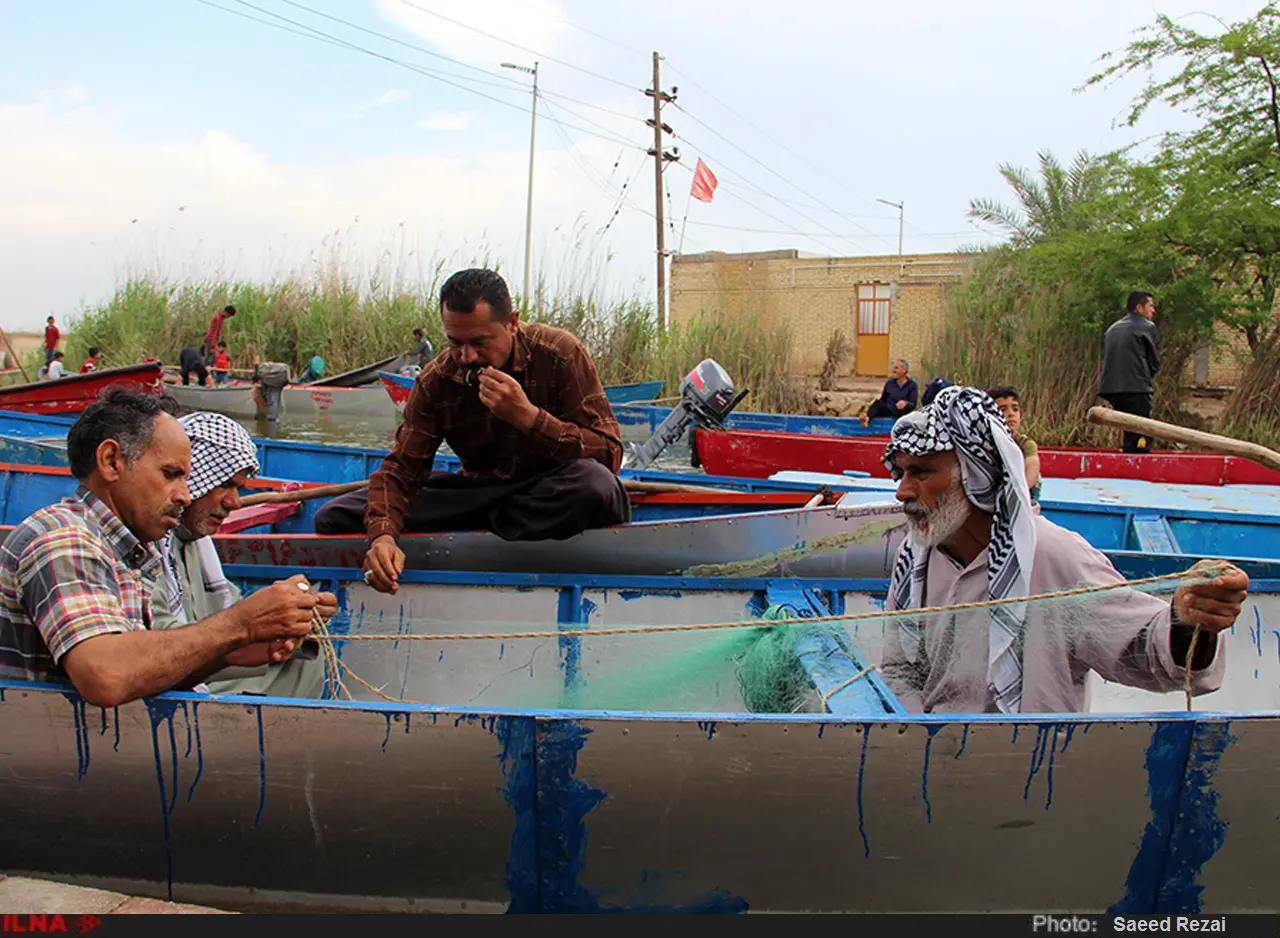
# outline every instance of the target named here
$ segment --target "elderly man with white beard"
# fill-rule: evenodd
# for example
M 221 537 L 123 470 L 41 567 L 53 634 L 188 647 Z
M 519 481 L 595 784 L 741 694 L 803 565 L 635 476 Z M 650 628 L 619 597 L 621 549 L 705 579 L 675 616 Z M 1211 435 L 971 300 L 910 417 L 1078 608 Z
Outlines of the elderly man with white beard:
M 1221 687 L 1225 659 L 1220 633 L 1235 623 L 1250 585 L 1246 573 L 1228 565 L 1214 578 L 1181 584 L 1170 600 L 1128 588 L 1095 593 L 1079 601 L 1045 601 L 890 619 L 881 671 L 891 689 L 911 712 L 1084 712 L 1089 708 L 1086 680 L 1091 669 L 1107 680 L 1158 693 L 1181 689 L 1195 628 L 1203 630 L 1192 658 L 1192 693 L 1209 693 Z M 1107 558 L 1079 536 L 1033 513 L 1021 453 L 993 400 L 975 388 L 953 387 L 943 390 L 930 406 L 897 421 L 883 459 L 895 481 L 911 527 L 894 564 L 887 607 L 891 611 L 950 606 L 1124 582 Z

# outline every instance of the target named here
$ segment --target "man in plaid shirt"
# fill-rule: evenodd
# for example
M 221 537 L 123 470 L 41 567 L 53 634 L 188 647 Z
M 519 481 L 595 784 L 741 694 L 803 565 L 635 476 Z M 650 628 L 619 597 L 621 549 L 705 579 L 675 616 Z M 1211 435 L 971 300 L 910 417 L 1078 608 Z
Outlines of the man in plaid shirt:
M 80 483 L 72 496 L 34 513 L 12 532 L 0 549 L 0 678 L 73 684 L 84 700 L 99 707 L 115 706 L 165 690 L 190 688 L 224 666 L 227 655 L 252 644 L 300 638 L 311 632 L 313 610 L 330 597 L 299 589 L 301 576 L 266 587 L 227 610 L 189 627 L 152 631 L 151 597 L 163 570 L 154 542 L 172 532 L 191 499 L 187 485 L 191 450 L 185 430 L 167 410 L 167 399 L 115 389 L 86 409 L 69 431 L 67 448 L 71 471 Z
M 489 530 L 508 540 L 564 539 L 588 529 L 629 522 L 631 505 L 617 475 L 623 452 L 618 425 L 586 348 L 572 333 L 543 324 L 521 324 L 503 278 L 492 270 L 470 269 L 454 273 L 441 288 L 441 312 L 450 354 L 431 360 L 417 378 L 393 447 L 366 488 L 326 503 L 314 519 L 317 534 L 365 532 L 371 542 L 364 568 L 373 588 L 394 594 L 405 558 L 396 541 L 403 531 Z M 464 466 L 459 474 L 432 472 L 434 456 L 446 441 Z

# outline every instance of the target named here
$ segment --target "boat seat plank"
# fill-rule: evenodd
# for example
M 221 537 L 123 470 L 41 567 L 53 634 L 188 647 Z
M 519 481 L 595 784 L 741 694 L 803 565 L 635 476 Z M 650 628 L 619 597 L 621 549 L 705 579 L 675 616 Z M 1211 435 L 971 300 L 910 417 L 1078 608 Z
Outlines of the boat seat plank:
M 1166 517 L 1160 514 L 1134 514 L 1131 523 L 1132 531 L 1140 550 L 1147 553 L 1168 554 L 1179 554 L 1183 552 Z
M 240 508 L 230 513 L 223 522 L 219 533 L 224 534 L 237 533 L 256 527 L 272 525 L 300 512 L 301 502 L 286 502 L 284 503 L 266 504 Z

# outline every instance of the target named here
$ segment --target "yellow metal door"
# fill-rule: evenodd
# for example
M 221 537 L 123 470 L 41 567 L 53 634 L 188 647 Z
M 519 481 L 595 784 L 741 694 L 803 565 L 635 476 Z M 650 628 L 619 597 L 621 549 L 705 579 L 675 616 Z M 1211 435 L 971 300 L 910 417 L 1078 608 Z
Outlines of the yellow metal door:
M 889 336 L 876 334 L 858 335 L 855 354 L 855 373 L 860 376 L 885 377 L 889 370 Z
M 859 285 L 856 303 L 855 328 L 856 335 L 854 369 L 857 376 L 887 376 L 889 369 L 889 330 L 891 295 L 891 287 L 885 284 Z

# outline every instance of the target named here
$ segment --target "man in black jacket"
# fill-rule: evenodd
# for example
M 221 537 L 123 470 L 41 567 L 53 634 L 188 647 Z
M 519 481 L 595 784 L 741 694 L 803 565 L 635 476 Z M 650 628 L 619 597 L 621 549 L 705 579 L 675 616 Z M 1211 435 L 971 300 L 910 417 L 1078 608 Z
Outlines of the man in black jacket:
M 1102 373 L 1098 395 L 1107 400 L 1115 410 L 1143 417 L 1150 417 L 1153 379 L 1159 368 L 1158 333 L 1153 321 L 1155 307 L 1153 295 L 1145 291 L 1133 291 L 1128 295 L 1126 315 L 1111 325 L 1104 335 Z M 1123 439 L 1123 452 L 1140 453 L 1150 450 L 1150 441 L 1146 436 L 1125 431 Z

